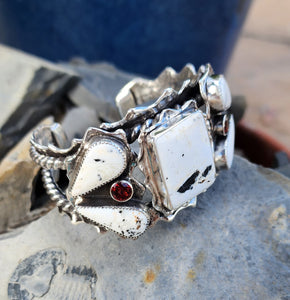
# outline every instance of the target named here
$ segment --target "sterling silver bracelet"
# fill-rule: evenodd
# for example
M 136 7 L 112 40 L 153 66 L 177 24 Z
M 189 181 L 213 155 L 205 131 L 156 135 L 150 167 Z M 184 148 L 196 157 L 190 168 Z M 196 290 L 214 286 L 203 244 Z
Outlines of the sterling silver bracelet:
M 226 81 L 223 75 L 216 75 L 210 65 L 201 66 L 197 72 L 192 64 L 187 64 L 178 74 L 171 68 L 167 68 L 154 80 L 138 78 L 126 84 L 116 97 L 116 104 L 122 117 L 120 121 L 113 123 L 104 123 L 98 128 L 88 128 L 83 139 L 74 139 L 68 147 L 66 137 L 59 124 L 37 128 L 33 133 L 30 152 L 32 159 L 42 167 L 42 177 L 46 191 L 59 208 L 60 212 L 66 213 L 74 223 L 81 222 L 92 224 L 100 231 L 112 230 L 122 237 L 136 239 L 159 220 L 171 221 L 180 210 L 190 206 L 196 206 L 196 195 L 206 191 L 213 183 L 220 170 L 230 168 L 233 160 L 235 130 L 233 117 L 229 110 L 231 103 L 231 95 Z M 56 178 L 59 169 L 66 170 L 69 183 L 65 191 L 58 186 Z M 143 176 L 134 176 L 136 170 Z M 145 191 L 150 196 L 144 197 Z

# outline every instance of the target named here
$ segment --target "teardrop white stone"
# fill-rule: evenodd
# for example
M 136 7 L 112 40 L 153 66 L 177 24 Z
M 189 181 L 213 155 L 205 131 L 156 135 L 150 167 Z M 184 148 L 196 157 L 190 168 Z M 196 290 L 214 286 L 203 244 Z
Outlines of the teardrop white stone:
M 120 235 L 129 238 L 136 238 L 142 234 L 147 228 L 150 222 L 150 218 L 148 214 L 143 210 L 137 208 L 129 207 L 123 207 L 109 206 L 97 207 L 77 206 L 76 208 L 79 213 L 85 217 L 110 230 L 114 231 Z
M 84 194 L 94 189 L 99 187 L 116 178 L 125 170 L 127 163 L 126 156 L 124 152 L 118 145 L 113 142 L 105 142 L 101 141 L 94 144 L 88 149 L 82 162 L 80 169 L 70 191 L 73 197 Z

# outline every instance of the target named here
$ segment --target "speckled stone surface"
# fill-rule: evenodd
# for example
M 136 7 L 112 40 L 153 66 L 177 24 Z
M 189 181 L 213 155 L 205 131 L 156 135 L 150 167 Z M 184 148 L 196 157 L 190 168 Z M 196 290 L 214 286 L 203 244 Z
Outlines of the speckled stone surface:
M 289 234 L 288 223 L 290 191 L 290 180 L 271 170 L 260 168 L 236 156 L 231 171 L 222 172 L 213 185 L 206 193 L 198 197 L 198 208 L 189 208 L 180 212 L 172 223 L 159 223 L 137 240 L 125 240 L 112 233 L 99 235 L 94 228 L 86 224 L 72 225 L 66 216 L 61 217 L 55 209 L 45 216 L 23 228 L 1 236 L 0 245 L 1 266 L 0 279 L 0 299 L 65 299 L 103 299 L 287 299 L 290 293 L 289 282 L 290 269 L 289 258 Z

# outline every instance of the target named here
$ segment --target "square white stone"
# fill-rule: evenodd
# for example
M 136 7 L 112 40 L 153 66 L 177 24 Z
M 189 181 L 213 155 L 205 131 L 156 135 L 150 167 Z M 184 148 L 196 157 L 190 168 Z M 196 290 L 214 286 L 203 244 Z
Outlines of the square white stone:
M 216 171 L 215 168 L 213 151 L 206 124 L 204 117 L 201 111 L 196 111 L 169 127 L 163 129 L 159 128 L 150 133 L 150 139 L 153 144 L 153 148 L 155 153 L 160 172 L 154 174 L 155 178 L 159 181 L 159 185 L 163 186 L 163 190 L 160 194 L 165 192 L 164 199 L 162 199 L 163 205 L 170 210 L 174 210 L 182 206 L 207 189 L 215 180 Z

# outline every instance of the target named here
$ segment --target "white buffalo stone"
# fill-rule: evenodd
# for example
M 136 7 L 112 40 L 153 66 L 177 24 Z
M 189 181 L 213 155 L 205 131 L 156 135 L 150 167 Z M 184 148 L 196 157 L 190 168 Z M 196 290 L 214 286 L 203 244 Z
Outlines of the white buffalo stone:
M 226 80 L 223 75 L 216 75 L 212 77 L 208 77 L 206 84 L 207 92 L 207 97 L 211 107 L 215 108 L 214 109 L 222 111 L 227 109 L 230 108 L 232 102 L 230 90 Z
M 235 125 L 233 116 L 232 115 L 229 121 L 229 128 L 227 137 L 225 143 L 225 152 L 226 162 L 227 168 L 231 168 L 234 155 L 234 151 L 235 135 Z
M 223 169 L 228 169 L 231 167 L 234 155 L 235 132 L 235 125 L 233 116 L 231 116 L 229 122 L 229 126 L 228 133 L 225 139 L 224 139 L 220 141 L 216 144 L 215 155 L 215 163 L 216 167 L 218 170 Z
M 142 234 L 147 228 L 150 222 L 150 218 L 148 214 L 144 211 L 140 209 L 131 207 L 96 207 L 78 206 L 77 211 L 85 217 L 106 228 L 107 229 L 114 231 L 123 236 L 127 238 L 136 238 Z
M 87 151 L 82 163 L 79 171 L 73 185 L 71 191 L 72 196 L 76 196 L 84 194 L 103 185 L 112 180 L 116 178 L 125 170 L 127 163 L 126 155 L 122 149 L 117 145 L 112 142 L 108 143 L 104 142 L 97 142 L 90 147 Z
M 153 139 L 153 143 L 160 171 L 161 180 L 165 188 L 165 196 L 164 205 L 170 210 L 178 208 L 191 200 L 196 196 L 208 188 L 215 180 L 215 168 L 213 154 L 213 150 L 204 117 L 201 111 L 196 111 L 169 128 L 161 132 L 158 128 L 150 134 Z

